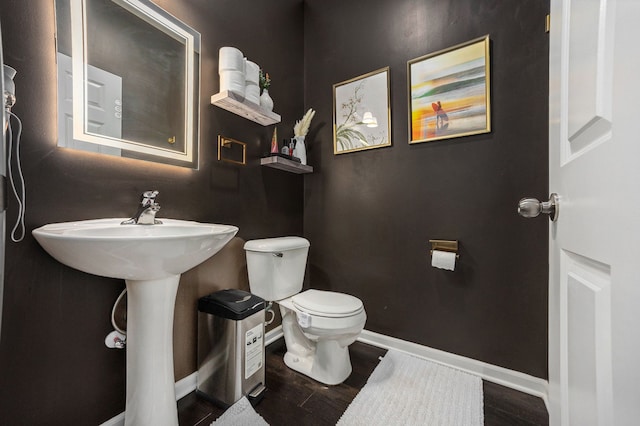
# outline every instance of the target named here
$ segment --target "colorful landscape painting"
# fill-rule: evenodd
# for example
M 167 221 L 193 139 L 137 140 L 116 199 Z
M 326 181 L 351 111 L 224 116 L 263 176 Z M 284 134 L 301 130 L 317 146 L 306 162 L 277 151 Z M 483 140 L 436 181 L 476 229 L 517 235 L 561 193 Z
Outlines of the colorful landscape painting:
M 410 143 L 416 143 L 490 132 L 489 65 L 489 38 L 488 36 L 409 61 L 408 65 L 410 112 L 409 125 Z

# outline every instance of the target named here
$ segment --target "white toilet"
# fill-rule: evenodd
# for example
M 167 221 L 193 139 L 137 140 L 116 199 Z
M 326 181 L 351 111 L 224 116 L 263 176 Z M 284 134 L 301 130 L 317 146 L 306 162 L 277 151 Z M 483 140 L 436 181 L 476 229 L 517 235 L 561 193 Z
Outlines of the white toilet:
M 250 289 L 252 293 L 268 301 L 277 302 L 280 306 L 283 330 L 287 351 L 283 360 L 287 366 L 320 382 L 330 385 L 340 384 L 350 375 L 352 370 L 348 348 L 362 332 L 367 317 L 362 303 L 358 298 L 345 294 L 311 289 L 300 293 L 302 289 L 308 251 L 310 244 L 308 240 L 298 237 L 281 237 L 249 241 L 243 246 L 246 252 Z

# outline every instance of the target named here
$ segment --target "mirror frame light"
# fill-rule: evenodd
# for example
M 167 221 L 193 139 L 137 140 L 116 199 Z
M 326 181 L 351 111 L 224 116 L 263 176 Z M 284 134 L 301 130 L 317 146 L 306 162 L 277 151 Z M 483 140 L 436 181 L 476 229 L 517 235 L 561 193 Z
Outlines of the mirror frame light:
M 151 146 L 139 142 L 111 137 L 88 132 L 86 128 L 88 112 L 86 85 L 88 73 L 87 48 L 86 38 L 87 34 L 86 0 L 70 0 L 72 43 L 73 127 L 73 138 L 77 140 L 136 152 L 170 160 L 169 164 L 178 164 L 174 161 L 188 163 L 183 166 L 198 168 L 194 161 L 198 161 L 199 137 L 199 108 L 195 101 L 195 82 L 196 74 L 195 55 L 200 53 L 201 34 L 185 24 L 149 0 L 111 0 L 115 3 L 182 43 L 185 47 L 185 124 L 184 135 L 185 147 L 183 152 Z M 200 68 L 198 71 L 198 91 L 200 86 Z M 198 126 L 195 125 L 196 113 Z

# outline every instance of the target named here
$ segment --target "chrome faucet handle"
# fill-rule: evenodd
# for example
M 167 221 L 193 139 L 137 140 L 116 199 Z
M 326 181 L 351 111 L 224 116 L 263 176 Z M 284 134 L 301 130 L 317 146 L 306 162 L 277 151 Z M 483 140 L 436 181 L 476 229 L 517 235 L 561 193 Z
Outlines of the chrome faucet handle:
M 144 191 L 141 197 L 141 205 L 146 207 L 147 206 L 155 204 L 155 198 L 159 193 L 159 191 L 155 190 Z

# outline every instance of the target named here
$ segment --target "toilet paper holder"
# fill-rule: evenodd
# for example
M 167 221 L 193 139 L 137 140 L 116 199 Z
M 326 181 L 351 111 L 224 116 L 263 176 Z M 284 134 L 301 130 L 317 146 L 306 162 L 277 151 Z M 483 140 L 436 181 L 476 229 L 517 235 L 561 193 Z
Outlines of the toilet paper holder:
M 434 250 L 440 251 L 451 252 L 456 253 L 456 258 L 459 259 L 458 248 L 458 240 L 429 240 L 431 247 L 430 253 L 432 256 Z

